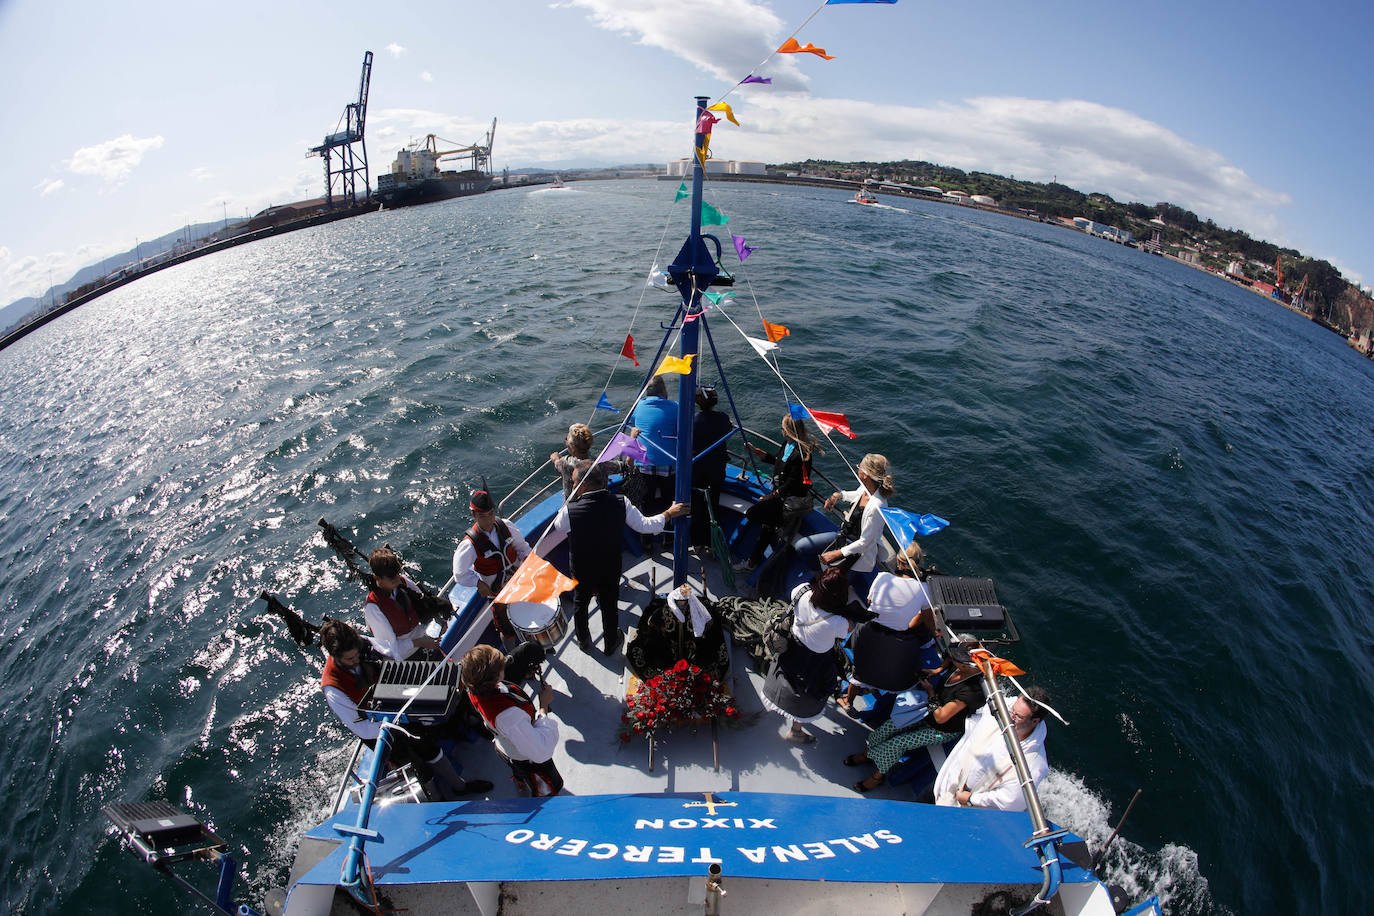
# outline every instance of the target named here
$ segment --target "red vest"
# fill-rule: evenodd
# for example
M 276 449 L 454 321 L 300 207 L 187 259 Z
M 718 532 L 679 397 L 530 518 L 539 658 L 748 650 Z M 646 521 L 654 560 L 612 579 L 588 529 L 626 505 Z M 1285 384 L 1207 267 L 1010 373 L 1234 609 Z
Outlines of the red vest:
M 377 679 L 377 671 L 366 662 L 362 662 L 360 674 L 356 674 L 338 664 L 333 657 L 327 655 L 321 679 L 321 687 L 335 687 L 347 695 L 356 705 L 361 702 L 367 690 Z
M 478 694 L 469 689 L 467 695 L 492 732 L 497 732 L 495 721 L 500 714 L 513 707 L 523 709 L 529 716 L 532 724 L 535 718 L 535 705 L 519 688 L 511 684 L 502 682 L 496 691 L 490 693 Z
M 498 519 L 495 524 L 494 532 L 497 536 L 495 543 L 489 534 L 482 531 L 475 523 L 464 536 L 471 541 L 477 554 L 473 564 L 475 570 L 482 578 L 498 575 L 517 561 L 517 553 L 508 529 L 502 520 Z M 505 544 L 504 551 L 500 545 Z
M 403 583 L 398 591 L 405 596 L 400 603 L 388 593 L 381 593 L 374 589 L 367 596 L 368 603 L 376 604 L 382 611 L 392 628 L 394 635 L 404 636 L 419 626 L 420 622 L 415 606 L 415 596 Z

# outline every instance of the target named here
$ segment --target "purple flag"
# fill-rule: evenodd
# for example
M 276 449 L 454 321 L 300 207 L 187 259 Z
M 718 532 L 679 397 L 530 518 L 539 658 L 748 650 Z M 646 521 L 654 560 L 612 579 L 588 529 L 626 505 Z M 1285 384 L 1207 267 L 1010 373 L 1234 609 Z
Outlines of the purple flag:
M 641 463 L 647 463 L 647 453 L 645 447 L 635 439 L 623 432 L 618 432 L 613 438 L 599 457 L 598 461 L 608 461 L 623 455 L 630 457 Z
M 733 235 L 731 237 L 736 248 L 739 259 L 742 263 L 751 254 L 759 249 L 754 246 L 748 246 L 744 237 Z
M 740 85 L 752 83 L 763 84 L 771 84 L 771 78 L 760 77 L 752 74 L 742 80 Z

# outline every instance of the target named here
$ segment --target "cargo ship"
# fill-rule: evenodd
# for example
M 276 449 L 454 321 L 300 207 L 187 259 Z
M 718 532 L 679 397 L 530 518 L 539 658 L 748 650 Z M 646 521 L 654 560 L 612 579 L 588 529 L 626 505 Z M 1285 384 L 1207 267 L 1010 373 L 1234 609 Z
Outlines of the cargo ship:
M 439 149 L 440 140 L 433 134 L 427 135 L 423 143 L 417 141 L 400 150 L 388 173 L 378 175 L 375 196 L 385 207 L 408 206 L 481 193 L 489 189 L 493 179 L 490 169 L 490 158 L 496 123 L 495 118 L 485 138 L 485 142 L 454 149 Z M 468 168 L 459 170 L 441 170 L 439 161 L 454 157 Z

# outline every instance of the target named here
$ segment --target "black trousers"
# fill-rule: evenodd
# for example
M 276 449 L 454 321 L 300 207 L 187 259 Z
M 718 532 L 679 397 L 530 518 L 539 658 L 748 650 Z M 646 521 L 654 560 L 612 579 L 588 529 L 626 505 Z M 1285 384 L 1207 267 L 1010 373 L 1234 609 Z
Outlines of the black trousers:
M 555 764 L 554 760 L 551 758 L 543 763 L 536 763 L 524 760 L 508 760 L 514 779 L 525 787 L 531 797 L 559 794 L 565 783 Z
M 590 640 L 589 617 L 591 598 L 595 595 L 600 607 L 603 623 L 603 631 L 606 638 L 619 628 L 619 601 L 620 571 L 613 574 L 604 574 L 598 577 L 579 577 L 578 583 L 574 591 L 574 618 L 575 634 L 579 640 Z

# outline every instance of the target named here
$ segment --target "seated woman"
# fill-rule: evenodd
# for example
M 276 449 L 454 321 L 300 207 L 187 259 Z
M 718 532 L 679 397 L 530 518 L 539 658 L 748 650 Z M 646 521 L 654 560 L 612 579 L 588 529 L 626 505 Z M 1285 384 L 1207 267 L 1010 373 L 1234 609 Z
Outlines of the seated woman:
M 836 640 L 843 639 L 860 619 L 858 606 L 851 608 L 848 601 L 848 574 L 840 568 L 830 568 L 821 573 L 811 582 L 798 586 L 792 595 L 794 615 L 787 646 L 771 664 L 763 684 L 762 699 L 766 707 L 782 715 L 789 722 L 782 737 L 797 743 L 812 743 L 816 738 L 801 725 L 819 718 L 829 697 L 833 695 L 839 675 L 834 649 Z
M 507 661 L 505 656 L 493 646 L 480 643 L 465 654 L 462 661 L 462 683 L 473 706 L 494 736 L 496 749 L 511 767 L 513 779 L 522 793 L 537 797 L 559 794 L 564 784 L 553 759 L 559 736 L 558 722 L 549 716 L 553 689 L 546 681 L 538 694 L 538 714 L 534 703 L 518 685 L 503 680 Z
M 883 783 L 887 774 L 907 751 L 955 740 L 963 734 L 965 719 L 986 702 L 982 677 L 977 667 L 972 664 L 968 651 L 963 645 L 955 644 L 948 649 L 946 673 L 937 686 L 931 687 L 929 682 L 923 683 L 931 697 L 928 715 L 903 728 L 891 719 L 869 735 L 866 750 L 850 755 L 843 760 L 846 766 L 858 766 L 871 763 L 877 768 L 872 775 L 854 784 L 854 790 L 861 793 L 869 792 Z
M 877 569 L 877 560 L 885 523 L 881 511 L 896 488 L 887 460 L 883 455 L 870 453 L 863 458 L 857 470 L 860 486 L 852 491 L 832 494 L 824 505 L 828 512 L 841 499 L 853 504 L 840 529 L 838 538 L 826 532 L 800 539 L 793 546 L 800 555 L 820 553 L 820 562 L 825 565 L 842 564 L 850 570 L 851 581 L 860 599 L 866 599 L 872 579 Z
M 915 575 L 920 571 L 921 549 L 914 540 L 899 559 L 896 573 L 879 572 L 874 576 L 869 592 L 869 612 L 875 616 L 869 627 L 878 627 L 881 634 L 891 631 L 916 637 L 916 644 L 903 639 L 902 648 L 919 652 L 919 670 L 926 676 L 933 676 L 942 665 L 936 634 L 936 623 L 930 604 L 930 591 Z M 851 677 L 847 692 L 838 702 L 843 708 L 850 708 L 855 697 L 867 685 L 859 677 Z M 856 654 L 856 670 L 860 665 Z

